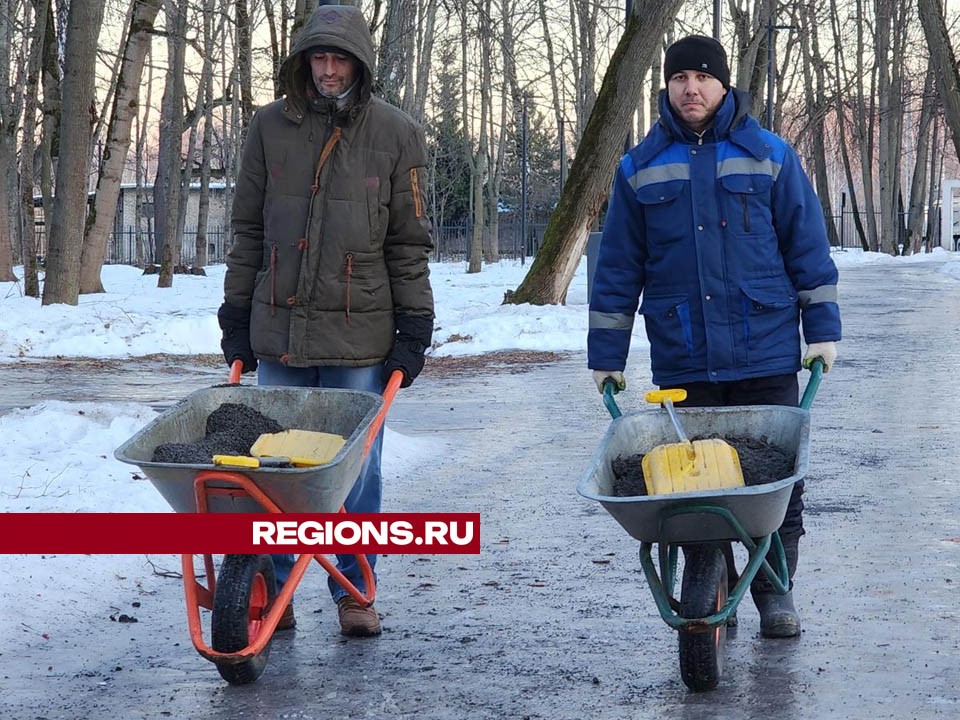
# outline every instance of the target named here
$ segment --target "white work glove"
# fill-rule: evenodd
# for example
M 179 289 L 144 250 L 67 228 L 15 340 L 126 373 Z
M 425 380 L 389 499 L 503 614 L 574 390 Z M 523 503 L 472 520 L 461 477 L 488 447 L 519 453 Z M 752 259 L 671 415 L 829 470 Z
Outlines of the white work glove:
M 593 370 L 593 378 L 601 395 L 603 391 L 604 380 L 610 379 L 614 381 L 615 386 L 614 394 L 626 388 L 626 381 L 623 373 L 619 371 Z
M 813 343 L 807 346 L 807 350 L 802 362 L 802 366 L 806 369 L 809 369 L 816 358 L 822 358 L 824 366 L 824 373 L 829 372 L 837 357 L 836 343 L 832 341 L 825 342 Z

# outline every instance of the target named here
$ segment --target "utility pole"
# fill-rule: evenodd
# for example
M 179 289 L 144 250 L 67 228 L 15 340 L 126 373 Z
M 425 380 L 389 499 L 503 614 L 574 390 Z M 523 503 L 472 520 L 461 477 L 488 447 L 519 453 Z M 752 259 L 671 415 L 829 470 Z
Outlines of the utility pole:
M 526 246 L 527 242 L 526 231 L 527 197 L 527 97 L 525 92 L 522 97 L 521 116 L 521 205 L 520 228 L 520 252 L 521 266 L 523 266 L 526 254 Z
M 720 31 L 721 7 L 720 0 L 714 0 L 713 7 L 713 38 L 720 41 Z

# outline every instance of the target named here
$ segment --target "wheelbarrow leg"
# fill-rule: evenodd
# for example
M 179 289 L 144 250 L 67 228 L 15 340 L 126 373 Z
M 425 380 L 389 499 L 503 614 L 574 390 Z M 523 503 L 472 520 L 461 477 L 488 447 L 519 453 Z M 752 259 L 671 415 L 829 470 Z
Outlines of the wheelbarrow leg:
M 731 594 L 739 579 L 739 574 L 736 565 L 732 542 L 727 542 L 723 544 L 723 552 L 726 564 L 727 570 L 728 594 Z M 737 612 L 733 612 L 727 622 L 727 628 L 736 628 L 738 624 Z

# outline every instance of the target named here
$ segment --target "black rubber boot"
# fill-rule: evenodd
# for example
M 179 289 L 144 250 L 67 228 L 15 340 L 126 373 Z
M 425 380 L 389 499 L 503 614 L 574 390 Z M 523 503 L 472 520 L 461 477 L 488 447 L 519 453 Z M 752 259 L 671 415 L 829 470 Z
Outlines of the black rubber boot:
M 751 585 L 751 593 L 760 615 L 760 624 L 761 636 L 769 638 L 786 638 L 800 636 L 801 622 L 794 605 L 792 596 L 793 578 L 797 567 L 799 535 L 782 539 L 790 578 L 790 590 L 784 594 L 778 594 L 766 576 L 758 576 Z M 776 554 L 772 549 L 768 552 L 767 561 L 776 568 Z
M 771 592 L 767 593 L 754 594 L 753 598 L 760 615 L 760 628 L 762 636 L 768 638 L 786 638 L 799 636 L 801 629 L 800 618 L 794 606 L 791 590 L 782 595 Z

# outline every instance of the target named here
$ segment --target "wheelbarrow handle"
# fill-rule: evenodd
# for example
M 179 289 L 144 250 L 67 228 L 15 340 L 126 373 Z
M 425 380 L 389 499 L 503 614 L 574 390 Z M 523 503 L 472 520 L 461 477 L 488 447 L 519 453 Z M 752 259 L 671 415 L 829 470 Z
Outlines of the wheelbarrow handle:
M 380 430 L 384 423 L 391 404 L 393 401 L 400 387 L 404 377 L 403 371 L 395 370 L 391 373 L 383 393 L 383 405 L 371 424 L 367 437 L 363 451 L 363 458 L 367 455 Z
M 824 362 L 822 358 L 818 357 L 812 361 L 810 369 L 810 377 L 807 383 L 806 387 L 799 405 L 801 409 L 809 410 L 812 405 L 814 399 L 821 382 L 824 372 Z
M 822 358 L 815 358 L 811 364 L 809 379 L 799 405 L 802 409 L 809 410 L 812 404 L 822 380 L 824 369 L 824 363 Z M 620 417 L 622 413 L 614 398 L 617 389 L 614 381 L 607 379 L 603 385 L 603 394 L 605 406 L 613 419 Z
M 240 359 L 235 359 L 231 364 L 228 382 L 231 384 L 240 384 L 243 365 L 243 361 Z

